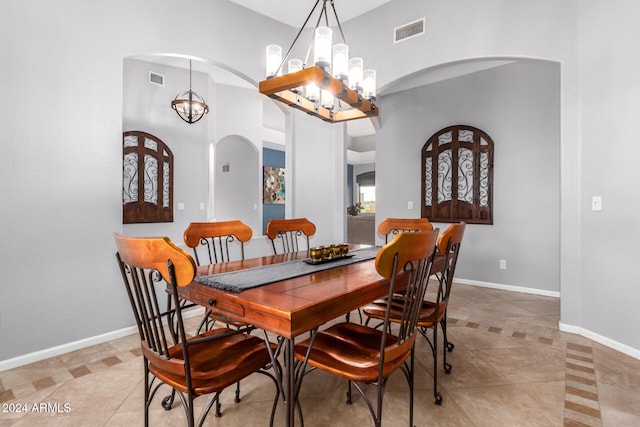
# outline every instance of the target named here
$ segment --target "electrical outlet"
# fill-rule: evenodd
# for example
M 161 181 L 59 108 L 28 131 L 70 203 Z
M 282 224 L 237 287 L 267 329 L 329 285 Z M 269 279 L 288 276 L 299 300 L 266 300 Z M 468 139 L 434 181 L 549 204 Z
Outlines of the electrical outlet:
M 501 259 L 499 262 L 499 268 L 502 269 L 507 269 L 507 260 L 505 259 Z

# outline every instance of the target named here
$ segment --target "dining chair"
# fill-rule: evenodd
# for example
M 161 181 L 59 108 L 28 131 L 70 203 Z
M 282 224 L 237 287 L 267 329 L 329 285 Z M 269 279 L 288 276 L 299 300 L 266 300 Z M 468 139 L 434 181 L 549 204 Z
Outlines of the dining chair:
M 378 329 L 357 323 L 343 322 L 335 324 L 324 330 L 312 333 L 311 337 L 295 346 L 295 358 L 310 367 L 305 375 L 314 370 L 318 369 L 343 378 L 348 381 L 347 403 L 351 403 L 352 384 L 366 403 L 372 416 L 376 427 L 380 427 L 382 423 L 383 398 L 386 384 L 390 375 L 400 369 L 404 374 L 409 386 L 409 425 L 413 427 L 414 367 L 414 344 L 417 331 L 417 324 L 429 277 L 438 233 L 438 229 L 422 233 L 399 233 L 387 244 L 380 249 L 375 260 L 375 267 L 378 273 L 389 281 L 388 302 L 385 312 L 384 327 Z M 407 286 L 404 288 L 406 304 L 395 308 L 392 297 L 400 283 Z M 377 398 L 375 404 L 370 400 L 365 391 L 364 384 L 374 384 L 377 388 Z M 393 334 L 389 328 L 392 311 L 394 318 L 398 320 Z
M 385 244 L 399 232 L 415 232 L 428 231 L 433 229 L 433 227 L 429 220 L 425 218 L 387 218 L 378 225 L 378 232 L 385 236 Z
M 183 237 L 186 246 L 193 250 L 196 263 L 199 267 L 204 263 L 200 261 L 201 255 L 207 264 L 214 264 L 231 261 L 231 258 L 245 260 L 244 244 L 252 238 L 252 229 L 240 220 L 232 220 L 230 221 L 208 222 L 193 222 L 185 229 Z M 199 334 L 202 329 L 209 330 L 213 327 L 216 321 L 220 321 L 226 324 L 238 327 L 245 325 L 222 314 L 216 313 L 209 309 L 205 309 L 205 315 L 197 330 Z M 239 256 L 232 257 L 234 243 L 239 251 Z
M 378 232 L 385 236 L 385 244 L 396 235 L 400 232 L 416 232 L 429 231 L 434 228 L 427 218 L 387 218 L 378 225 Z M 359 318 L 361 324 L 363 321 L 362 309 L 360 308 L 357 310 Z M 350 312 L 346 316 L 347 321 L 350 320 Z
M 279 395 L 276 379 L 269 371 L 271 360 L 264 340 L 235 329 L 219 328 L 188 338 L 184 327 L 182 309 L 178 295 L 178 288 L 190 284 L 196 275 L 196 265 L 190 255 L 178 247 L 167 237 L 136 238 L 123 236 L 115 232 L 116 256 L 139 333 L 144 365 L 145 426 L 149 426 L 149 407 L 158 389 L 164 384 L 169 386 L 179 397 L 185 412 L 188 427 L 195 426 L 194 399 L 202 395 L 213 394 L 199 418 L 197 425 L 201 426 L 214 403 L 219 416 L 219 397 L 222 390 L 255 372 L 269 376 L 274 382 L 276 390 L 270 420 L 272 426 Z M 173 304 L 164 311 L 158 298 L 166 291 L 173 300 Z
M 222 262 L 227 262 L 231 261 L 230 246 L 237 242 L 240 254 L 238 258 L 244 260 L 244 244 L 252 238 L 252 229 L 240 220 L 232 220 L 230 221 L 208 222 L 191 222 L 184 232 L 183 237 L 185 244 L 193 250 L 196 264 L 201 265 L 199 253 L 210 264 L 216 264 Z M 205 313 L 195 333 L 200 334 L 202 330 L 207 331 L 212 329 L 217 321 L 224 323 L 227 327 L 232 326 L 239 328 L 248 325 L 205 307 Z M 238 381 L 235 392 L 235 403 L 240 403 L 240 384 Z
M 461 244 L 466 226 L 464 222 L 457 224 L 451 224 L 437 239 L 437 251 L 435 255 L 432 271 L 437 280 L 438 286 L 434 296 L 434 300 L 427 299 L 422 302 L 418 324 L 419 331 L 426 340 L 431 349 L 433 357 L 433 380 L 434 400 L 439 406 L 442 402 L 442 395 L 437 389 L 438 339 L 437 328 L 439 323 L 443 333 L 443 366 L 446 374 L 451 373 L 452 367 L 447 361 L 447 352 L 453 351 L 454 344 L 448 340 L 447 331 L 447 312 L 451 290 Z M 378 327 L 382 326 L 384 322 L 388 300 L 384 299 L 375 301 L 364 307 L 363 312 L 368 317 L 365 323 L 367 326 L 372 318 L 381 321 Z M 404 304 L 404 296 L 401 292 L 393 295 L 393 304 L 396 309 Z M 391 322 L 398 322 L 393 310 Z M 428 334 L 428 330 L 432 330 L 432 339 Z
M 266 234 L 272 243 L 273 254 L 284 253 L 291 253 L 309 249 L 309 238 L 315 234 L 316 230 L 316 226 L 306 218 L 296 218 L 294 219 L 272 219 L 267 223 L 266 230 Z M 301 241 L 304 243 L 302 246 Z

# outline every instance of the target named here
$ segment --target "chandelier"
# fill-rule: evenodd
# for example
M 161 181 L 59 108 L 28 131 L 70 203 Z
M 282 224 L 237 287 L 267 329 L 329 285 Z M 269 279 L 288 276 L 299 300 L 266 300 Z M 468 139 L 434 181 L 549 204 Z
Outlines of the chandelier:
M 266 80 L 259 82 L 259 92 L 265 95 L 331 123 L 378 116 L 379 110 L 374 103 L 376 96 L 376 70 L 364 69 L 362 57 L 349 57 L 349 48 L 346 42 L 333 0 L 317 0 L 286 54 L 282 58 L 282 48 L 277 45 L 269 45 L 266 49 Z M 308 48 L 305 60 L 288 57 L 306 25 L 322 1 L 322 5 L 314 31 L 313 43 Z M 332 34 L 327 13 L 327 3 L 330 3 L 342 43 L 332 44 Z M 311 52 L 313 52 L 313 64 L 308 66 Z M 287 61 L 287 72 L 283 75 L 283 66 Z
M 204 99 L 192 91 L 192 62 L 190 58 L 189 63 L 189 90 L 179 93 L 171 103 L 171 107 L 174 109 L 181 119 L 190 124 L 192 124 L 200 120 L 209 110 Z

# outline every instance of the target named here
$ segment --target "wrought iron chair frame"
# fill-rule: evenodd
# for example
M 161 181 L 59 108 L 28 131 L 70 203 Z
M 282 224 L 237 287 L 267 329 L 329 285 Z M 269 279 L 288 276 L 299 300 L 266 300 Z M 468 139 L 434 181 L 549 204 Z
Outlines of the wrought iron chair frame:
M 426 340 L 431 349 L 434 362 L 433 382 L 434 402 L 439 406 L 442 402 L 442 395 L 437 388 L 437 365 L 438 361 L 437 352 L 437 346 L 438 338 L 437 327 L 439 323 L 443 332 L 443 366 L 446 374 L 451 374 L 452 366 L 447 361 L 446 355 L 453 350 L 454 344 L 448 340 L 446 318 L 449 298 L 451 290 L 461 243 L 466 225 L 463 221 L 459 224 L 451 224 L 438 238 L 435 257 L 442 257 L 442 270 L 435 273 L 438 284 L 435 301 L 423 301 L 418 326 L 419 332 Z M 377 300 L 363 309 L 368 318 L 364 324 L 368 325 L 371 319 L 383 320 L 382 311 L 387 304 L 387 300 Z M 393 304 L 396 308 L 404 303 L 404 296 L 401 292 L 393 295 Z M 432 339 L 428 334 L 428 329 L 432 329 Z M 380 323 L 375 327 L 380 327 L 384 323 Z M 397 320 L 392 318 L 392 323 Z
M 240 220 L 232 220 L 228 221 L 208 222 L 191 222 L 183 234 L 185 245 L 191 248 L 197 265 L 201 265 L 198 252 L 198 248 L 204 247 L 210 264 L 230 261 L 230 244 L 234 242 L 239 243 L 241 260 L 245 259 L 244 244 L 252 239 L 252 229 Z M 240 328 L 249 326 L 241 322 L 238 322 L 223 315 L 214 312 L 210 309 L 205 309 L 205 313 L 195 333 L 212 330 L 217 321 Z M 240 382 L 236 387 L 234 402 L 238 404 L 241 400 Z M 219 415 L 219 406 L 216 414 Z M 253 329 L 247 328 L 249 332 Z
M 219 416 L 219 395 L 227 386 L 248 375 L 257 372 L 270 377 L 276 386 L 276 391 L 270 419 L 272 426 L 279 395 L 279 391 L 276 379 L 269 371 L 272 361 L 264 341 L 259 338 L 245 334 L 243 330 L 219 329 L 187 339 L 177 287 L 189 284 L 195 276 L 195 264 L 190 256 L 165 237 L 151 238 L 130 238 L 115 234 L 117 250 L 116 256 L 131 305 L 140 337 L 144 363 L 145 397 L 145 426 L 149 426 L 149 407 L 160 386 L 167 384 L 179 396 L 189 427 L 195 426 L 194 399 L 203 394 L 213 394 L 200 416 L 197 425 L 202 426 L 214 403 Z M 232 345 L 252 352 L 242 360 L 235 359 L 238 355 L 236 350 L 226 373 L 237 371 L 232 380 L 216 375 L 202 362 L 218 355 Z M 166 310 L 162 310 L 158 298 L 165 290 L 174 302 Z M 166 408 L 166 397 L 162 404 Z
M 298 361 L 297 371 L 299 377 L 297 381 L 301 384 L 303 377 L 315 369 L 320 369 L 348 380 L 347 403 L 352 403 L 352 384 L 362 397 L 367 405 L 376 427 L 380 427 L 382 422 L 382 406 L 385 388 L 389 376 L 398 369 L 402 371 L 408 383 L 410 396 L 409 407 L 409 425 L 413 427 L 414 387 L 414 345 L 417 332 L 417 323 L 430 275 L 435 249 L 438 229 L 423 233 L 400 233 L 379 251 L 376 258 L 376 268 L 378 273 L 389 280 L 389 293 L 383 328 L 378 329 L 355 323 L 347 322 L 338 323 L 322 331 L 314 331 L 311 337 L 295 346 L 295 356 Z M 399 276 L 406 277 L 406 302 L 399 310 L 392 302 Z M 376 403 L 372 402 L 365 391 L 364 384 L 377 384 Z M 364 359 L 372 364 L 374 359 L 378 362 L 376 367 L 362 368 Z M 393 334 L 390 329 L 392 316 L 398 320 Z M 366 354 L 378 354 L 367 358 Z

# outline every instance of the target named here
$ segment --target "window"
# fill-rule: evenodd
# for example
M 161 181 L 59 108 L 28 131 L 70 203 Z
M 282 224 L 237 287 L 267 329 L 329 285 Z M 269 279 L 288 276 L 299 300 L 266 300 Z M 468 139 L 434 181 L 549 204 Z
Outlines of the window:
M 493 140 L 484 132 L 471 126 L 457 125 L 443 129 L 431 136 L 422 149 L 422 203 L 421 216 L 433 222 L 457 222 L 462 220 L 468 223 L 485 224 L 492 224 Z
M 137 131 L 123 132 L 123 224 L 138 223 L 173 222 L 173 154 L 163 141 L 148 133 Z
M 361 173 L 355 178 L 358 185 L 358 202 L 360 206 L 360 213 L 375 213 L 376 204 L 375 189 L 375 171 L 371 171 L 369 172 Z

